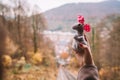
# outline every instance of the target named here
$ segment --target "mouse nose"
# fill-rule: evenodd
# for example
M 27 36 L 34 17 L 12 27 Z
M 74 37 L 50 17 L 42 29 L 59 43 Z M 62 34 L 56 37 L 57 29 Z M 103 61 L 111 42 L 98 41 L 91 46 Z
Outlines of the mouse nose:
M 71 28 L 73 29 L 77 29 L 78 27 L 78 25 L 76 25 Z

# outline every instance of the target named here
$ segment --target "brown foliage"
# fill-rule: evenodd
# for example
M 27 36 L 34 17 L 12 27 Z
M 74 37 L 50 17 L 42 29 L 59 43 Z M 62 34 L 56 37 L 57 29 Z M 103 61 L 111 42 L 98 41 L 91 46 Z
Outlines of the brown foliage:
M 6 46 L 5 42 L 7 34 L 5 29 L 3 25 L 2 26 L 2 22 L 0 25 L 0 79 L 3 80 L 4 74 L 4 67 L 2 63 L 2 57 L 6 52 Z M 0 21 L 0 23 L 1 22 L 3 21 Z
M 62 59 L 67 59 L 69 56 L 70 55 L 66 52 L 62 52 L 60 56 Z

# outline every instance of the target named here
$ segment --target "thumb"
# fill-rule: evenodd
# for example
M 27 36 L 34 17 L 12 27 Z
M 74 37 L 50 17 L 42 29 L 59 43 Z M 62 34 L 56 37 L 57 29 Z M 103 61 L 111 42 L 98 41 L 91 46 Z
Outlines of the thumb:
M 84 33 L 84 37 L 87 42 L 88 42 L 88 40 L 85 34 Z
M 89 41 L 86 35 L 84 33 L 84 38 L 86 41 L 88 46 L 90 46 L 89 43 Z

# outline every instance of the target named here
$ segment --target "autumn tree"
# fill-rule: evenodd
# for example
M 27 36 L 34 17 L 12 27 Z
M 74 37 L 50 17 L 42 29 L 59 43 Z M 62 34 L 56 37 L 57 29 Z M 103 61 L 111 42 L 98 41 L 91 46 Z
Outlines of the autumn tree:
M 112 31 L 110 32 L 110 36 L 108 40 L 109 45 L 109 49 L 108 49 L 106 54 L 106 58 L 108 61 L 108 65 L 112 68 L 114 69 L 112 73 L 113 77 L 112 76 L 111 80 L 114 79 L 119 80 L 120 76 L 119 78 L 120 74 L 120 71 L 117 69 L 114 68 L 120 68 L 120 53 L 119 55 L 120 49 L 120 41 L 119 43 L 120 39 L 120 35 L 119 37 L 120 33 L 120 16 L 117 17 L 113 20 L 111 24 L 113 27 Z
M 3 80 L 5 76 L 3 75 L 5 75 L 4 68 L 3 64 L 1 63 L 3 63 L 2 58 L 3 55 L 6 54 L 6 41 L 7 33 L 3 25 L 2 24 L 2 23 L 0 23 L 0 38 L 1 36 L 0 41 L 0 80 Z M 3 22 L 1 20 L 0 20 L 0 22 Z
M 34 53 L 36 53 L 38 51 L 38 47 L 40 47 L 39 43 L 40 43 L 41 40 L 42 40 L 42 35 L 41 35 L 42 32 L 47 26 L 46 24 L 48 23 L 47 23 L 43 14 L 40 13 L 40 14 L 37 14 L 37 13 L 39 13 L 37 10 L 38 6 L 35 6 L 33 10 L 33 13 L 32 13 L 32 31 L 33 31 L 33 45 L 34 45 Z M 37 14 L 37 15 L 36 14 Z
M 97 32 L 98 38 L 97 43 L 99 43 L 99 46 L 97 45 L 99 49 L 99 55 L 98 57 L 101 69 L 100 70 L 100 74 L 102 70 L 102 72 L 104 76 L 102 76 L 102 79 L 105 80 L 109 77 L 109 80 L 115 79 L 116 77 L 116 80 L 120 80 L 118 79 L 119 77 L 118 78 L 119 74 L 119 69 L 118 71 L 119 63 L 119 52 L 118 54 L 119 50 L 119 35 L 118 37 L 119 33 L 119 24 L 120 26 L 119 22 L 120 20 L 119 15 L 108 15 L 110 16 L 106 16 L 98 25 L 97 23 Z

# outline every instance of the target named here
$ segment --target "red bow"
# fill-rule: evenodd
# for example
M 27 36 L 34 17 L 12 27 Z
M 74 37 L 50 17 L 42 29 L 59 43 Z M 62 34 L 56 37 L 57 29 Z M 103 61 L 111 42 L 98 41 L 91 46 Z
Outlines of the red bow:
M 84 24 L 84 17 L 80 15 L 79 15 L 77 19 L 79 23 Z
M 79 15 L 77 19 L 79 23 L 84 25 L 84 29 L 86 32 L 90 32 L 91 28 L 90 30 L 90 25 L 88 24 L 84 24 L 84 20 L 85 21 L 83 16 L 81 15 Z
M 89 24 L 85 24 L 84 26 L 84 30 L 87 32 L 90 32 L 91 28 L 90 30 L 90 25 Z

